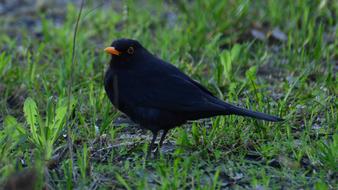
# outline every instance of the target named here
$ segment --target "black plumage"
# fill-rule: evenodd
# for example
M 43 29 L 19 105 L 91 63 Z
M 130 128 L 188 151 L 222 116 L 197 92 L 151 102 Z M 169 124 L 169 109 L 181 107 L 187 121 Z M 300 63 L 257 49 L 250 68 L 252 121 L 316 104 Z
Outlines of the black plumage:
M 118 39 L 113 42 L 111 46 L 104 50 L 112 55 L 109 67 L 106 72 L 104 85 L 107 95 L 114 106 L 127 115 L 135 122 L 140 124 L 141 127 L 152 131 L 153 137 L 150 148 L 151 149 L 160 130 L 164 131 L 159 144 L 161 146 L 168 130 L 184 123 L 189 120 L 193 120 L 220 115 L 229 115 L 231 114 L 245 116 L 274 122 L 283 120 L 281 118 L 274 116 L 241 108 L 223 101 L 215 96 L 203 86 L 186 75 L 174 66 L 158 58 L 146 50 L 140 43 L 135 40 L 127 39 Z

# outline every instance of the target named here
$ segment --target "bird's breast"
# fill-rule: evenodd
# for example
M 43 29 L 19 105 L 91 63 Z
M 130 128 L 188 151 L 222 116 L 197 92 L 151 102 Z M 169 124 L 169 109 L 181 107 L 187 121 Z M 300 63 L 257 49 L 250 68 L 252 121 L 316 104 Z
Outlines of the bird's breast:
M 132 114 L 135 106 L 129 97 L 130 93 L 126 92 L 126 88 L 130 88 L 130 84 L 129 83 L 133 80 L 130 80 L 130 78 L 126 80 L 126 77 L 122 74 L 121 73 L 110 68 L 109 68 L 106 73 L 104 83 L 105 90 L 111 102 L 114 106 L 114 107 L 118 109 L 129 116 Z
M 119 90 L 118 77 L 116 72 L 115 72 L 110 68 L 106 71 L 104 83 L 105 90 L 111 102 L 115 107 L 119 108 L 120 101 L 119 96 Z

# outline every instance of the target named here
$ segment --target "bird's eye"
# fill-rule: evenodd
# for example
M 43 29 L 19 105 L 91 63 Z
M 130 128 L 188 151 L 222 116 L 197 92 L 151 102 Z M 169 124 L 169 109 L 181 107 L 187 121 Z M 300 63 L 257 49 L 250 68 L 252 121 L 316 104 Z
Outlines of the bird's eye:
M 129 55 L 130 54 L 133 54 L 134 52 L 134 48 L 133 47 L 129 47 L 127 51 Z

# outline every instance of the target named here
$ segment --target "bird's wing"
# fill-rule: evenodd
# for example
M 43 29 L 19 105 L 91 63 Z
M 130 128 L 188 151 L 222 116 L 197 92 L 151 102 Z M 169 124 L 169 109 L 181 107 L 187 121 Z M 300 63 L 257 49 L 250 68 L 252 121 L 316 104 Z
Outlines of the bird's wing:
M 135 106 L 157 108 L 172 111 L 184 112 L 185 111 L 224 111 L 224 106 L 223 102 L 212 95 L 213 94 L 197 82 L 192 80 L 181 72 L 168 72 L 161 70 L 158 72 L 151 72 L 151 75 L 142 74 L 142 72 L 134 73 L 132 82 L 129 78 L 128 83 L 122 84 L 119 88 L 121 92 L 120 98 L 129 103 Z M 128 81 L 123 79 L 122 79 L 122 81 Z M 124 97 L 121 97 L 122 93 Z

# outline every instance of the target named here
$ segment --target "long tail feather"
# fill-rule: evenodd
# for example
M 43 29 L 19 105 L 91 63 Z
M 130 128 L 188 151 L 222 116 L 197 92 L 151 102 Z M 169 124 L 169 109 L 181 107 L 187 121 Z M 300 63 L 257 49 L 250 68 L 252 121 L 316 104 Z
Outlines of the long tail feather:
M 275 122 L 283 121 L 283 119 L 276 116 L 270 115 L 264 113 L 253 111 L 246 109 L 242 108 L 229 104 L 226 105 L 228 113 L 237 115 L 246 116 L 258 119 Z

